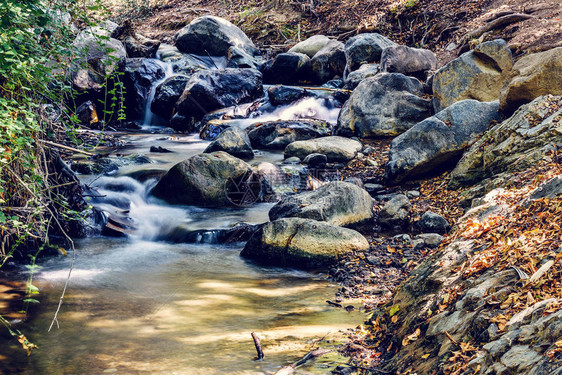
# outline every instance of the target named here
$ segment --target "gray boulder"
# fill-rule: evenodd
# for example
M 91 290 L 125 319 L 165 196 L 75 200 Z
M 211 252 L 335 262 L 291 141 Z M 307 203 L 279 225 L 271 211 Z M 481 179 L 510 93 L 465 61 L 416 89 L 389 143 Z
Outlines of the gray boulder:
M 144 37 L 143 35 L 136 33 L 133 35 L 129 35 L 123 39 L 123 43 L 127 52 L 127 55 L 131 58 L 143 57 L 144 58 L 153 58 L 155 57 L 161 43 L 160 41 Z
M 241 256 L 268 265 L 306 269 L 313 269 L 325 267 L 335 264 L 347 254 L 356 251 L 364 251 L 369 249 L 369 243 L 361 234 L 353 230 L 336 226 L 313 220 L 297 218 L 286 218 L 267 223 L 254 233 L 241 252 Z
M 299 53 L 304 54 L 311 58 L 319 51 L 329 43 L 332 41 L 331 39 L 326 36 L 322 35 L 315 35 L 303 41 L 298 43 L 287 52 L 294 53 Z
M 479 44 L 474 50 L 467 52 L 438 70 L 433 77 L 434 108 L 437 113 L 455 102 L 465 99 L 473 99 L 485 102 L 499 99 L 501 90 L 508 78 L 513 62 L 511 51 L 504 40 L 500 39 Z
M 273 221 L 281 218 L 292 217 L 297 217 L 317 220 L 326 222 L 333 225 L 346 226 L 355 226 L 365 223 L 373 218 L 373 204 L 372 199 L 368 192 L 354 184 L 338 181 L 328 183 L 320 186 L 316 190 L 304 192 L 293 196 L 286 196 L 269 211 L 269 218 Z
M 372 137 L 395 136 L 404 132 L 420 121 L 431 115 L 431 106 L 430 101 L 422 98 L 423 92 L 422 84 L 416 79 L 397 73 L 383 73 L 362 81 L 353 92 L 350 98 L 345 104 L 340 112 L 334 134 L 345 136 Z
M 172 65 L 172 69 L 174 73 L 183 75 L 190 76 L 194 73 L 202 70 L 211 69 L 215 69 L 215 66 L 212 61 L 208 58 L 202 58 L 189 54 L 182 54 L 180 58 L 173 60 Z
M 380 226 L 385 229 L 398 229 L 403 227 L 408 224 L 408 217 L 411 206 L 409 199 L 404 194 L 398 194 L 391 198 L 382 208 L 379 212 L 377 221 Z
M 253 42 L 245 35 L 243 31 L 228 21 L 222 18 L 214 16 L 204 16 L 195 19 L 177 33 L 174 38 L 177 47 L 181 52 L 199 55 L 204 55 L 207 53 L 212 56 L 226 56 L 230 47 L 235 46 L 254 56 L 259 52 Z
M 233 46 L 229 48 L 227 55 L 227 67 L 232 68 L 247 68 L 258 69 L 259 65 L 261 61 L 261 56 L 254 56 L 247 52 L 243 49 L 237 46 Z
M 418 223 L 417 223 L 419 228 L 422 233 L 433 233 L 444 234 L 448 232 L 451 227 L 448 221 L 443 217 L 431 211 L 426 211 L 421 217 Z
M 183 75 L 176 75 L 168 78 L 156 87 L 154 98 L 151 104 L 151 108 L 152 112 L 166 119 L 170 119 L 173 113 L 175 104 L 181 96 L 190 77 Z
M 316 153 L 308 155 L 303 161 L 303 165 L 304 164 L 308 165 L 309 168 L 316 169 L 323 168 L 325 167 L 327 163 L 327 159 L 326 155 L 317 153 Z
M 316 53 L 310 62 L 311 77 L 314 82 L 321 84 L 327 82 L 337 76 L 342 77 L 345 69 L 346 63 L 344 48 L 344 44 L 337 41 L 331 41 Z
M 457 188 L 466 184 L 472 184 L 504 172 L 510 173 L 521 171 L 534 165 L 542 159 L 550 151 L 556 150 L 554 145 L 562 143 L 559 119 L 562 114 L 562 96 L 547 95 L 538 98 L 523 106 L 508 119 L 488 130 L 485 135 L 472 145 L 459 162 L 451 174 L 450 187 Z
M 463 100 L 452 105 L 434 116 L 419 123 L 393 140 L 390 147 L 389 160 L 386 166 L 386 177 L 388 181 L 395 183 L 433 173 L 439 172 L 445 169 L 454 167 L 461 157 L 463 152 L 475 142 L 477 138 L 488 129 L 491 122 L 500 120 L 499 107 L 499 101 L 484 103 L 473 100 Z
M 307 156 L 314 153 L 320 153 L 326 155 L 328 162 L 347 162 L 355 158 L 358 152 L 362 151 L 362 145 L 360 142 L 347 138 L 336 136 L 328 136 L 324 137 L 302 141 L 297 141 L 290 144 L 285 148 L 285 158 L 296 156 L 302 160 Z
M 348 40 L 345 45 L 345 52 L 347 65 L 350 72 L 359 68 L 362 64 L 369 63 L 378 63 L 381 58 L 382 52 L 385 48 L 396 45 L 393 41 L 377 33 L 364 33 L 353 37 Z
M 241 205 L 256 202 L 261 193 L 261 185 L 248 164 L 241 160 L 224 152 L 220 151 L 207 154 L 199 154 L 177 164 L 168 171 L 160 180 L 152 191 L 153 195 L 170 203 L 205 206 Z
M 295 120 L 293 121 L 273 121 L 253 124 L 246 128 L 250 140 L 253 147 L 257 148 L 278 149 L 283 149 L 292 142 L 322 137 L 328 135 L 330 131 L 330 125 L 322 121 L 306 120 Z
M 300 99 L 309 95 L 309 93 L 306 89 L 299 87 L 278 85 L 270 87 L 267 91 L 269 100 L 271 104 L 275 106 L 284 105 L 290 104 Z
M 434 53 L 427 49 L 414 48 L 402 45 L 396 45 L 394 46 L 390 46 L 384 49 L 381 56 L 381 69 L 383 72 L 396 73 L 401 73 L 407 75 L 419 76 L 425 78 L 425 73 L 430 70 L 435 70 L 438 66 L 438 62 Z
M 239 158 L 245 160 L 253 159 L 254 155 L 248 136 L 244 130 L 236 126 L 233 126 L 225 130 L 213 141 L 212 141 L 204 151 L 204 153 L 211 153 L 217 151 L 224 151 L 231 155 Z
M 213 119 L 206 121 L 201 120 L 201 127 L 199 133 L 201 139 L 208 140 L 214 140 L 224 131 L 230 128 L 237 123 L 235 120 L 228 120 Z
M 262 76 L 260 72 L 254 69 L 237 69 L 227 68 L 222 70 L 217 70 L 201 71 L 196 73 L 191 77 L 186 86 L 184 91 L 176 104 L 177 113 L 181 114 L 187 117 L 192 117 L 196 119 L 200 119 L 207 113 L 218 109 L 249 102 L 250 102 L 263 96 Z
M 377 64 L 364 64 L 356 70 L 350 73 L 345 77 L 344 84 L 344 89 L 349 90 L 354 90 L 359 84 L 359 83 L 368 78 L 374 77 L 376 75 L 380 72 L 380 66 Z
M 157 60 L 144 58 L 129 58 L 125 63 L 123 80 L 125 87 L 126 94 L 125 103 L 126 108 L 129 118 L 138 119 L 144 114 L 146 102 L 149 93 L 154 82 L 165 78 L 165 72 L 163 67 Z
M 290 52 L 280 54 L 263 66 L 262 70 L 264 78 L 264 82 L 270 84 L 295 84 L 306 78 L 306 76 L 310 68 L 310 59 L 306 54 Z

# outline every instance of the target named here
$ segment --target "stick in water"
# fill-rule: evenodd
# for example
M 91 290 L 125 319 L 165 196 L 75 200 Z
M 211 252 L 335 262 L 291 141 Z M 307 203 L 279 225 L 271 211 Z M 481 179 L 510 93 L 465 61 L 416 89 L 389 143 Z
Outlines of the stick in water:
M 260 360 L 264 358 L 264 354 L 262 349 L 260 341 L 257 335 L 253 332 L 252 331 L 251 335 L 253 339 L 257 353 L 257 360 Z

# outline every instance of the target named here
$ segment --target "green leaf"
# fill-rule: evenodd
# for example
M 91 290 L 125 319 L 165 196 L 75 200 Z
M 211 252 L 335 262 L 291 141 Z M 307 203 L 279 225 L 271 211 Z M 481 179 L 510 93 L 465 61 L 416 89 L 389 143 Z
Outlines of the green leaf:
M 397 305 L 395 305 L 391 307 L 389 311 L 389 315 L 392 317 L 393 316 L 399 311 L 399 306 Z

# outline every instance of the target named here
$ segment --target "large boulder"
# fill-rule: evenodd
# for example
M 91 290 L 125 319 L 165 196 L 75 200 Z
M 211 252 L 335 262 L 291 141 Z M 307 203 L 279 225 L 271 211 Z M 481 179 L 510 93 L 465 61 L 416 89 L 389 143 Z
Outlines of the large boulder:
M 353 92 L 350 98 L 343 107 L 338 118 L 335 134 L 345 136 L 373 137 L 390 136 L 395 136 L 404 132 L 419 122 L 431 115 L 431 105 L 429 100 L 423 98 L 423 86 L 417 79 L 398 73 L 383 73 L 362 81 Z
M 337 76 L 342 77 L 345 69 L 346 63 L 344 48 L 344 44 L 337 41 L 330 41 L 330 43 L 326 44 L 323 48 L 316 53 L 310 61 L 311 77 L 314 82 L 320 84 L 327 82 Z
M 353 90 L 364 80 L 368 78 L 374 77 L 376 75 L 380 72 L 380 66 L 377 64 L 364 64 L 356 70 L 348 74 L 347 75 L 344 80 L 344 89 L 349 90 Z
M 306 76 L 310 67 L 310 59 L 306 54 L 289 52 L 280 54 L 263 66 L 262 70 L 265 83 L 274 84 L 295 84 L 306 78 Z
M 285 149 L 285 158 L 293 157 L 297 157 L 302 160 L 307 156 L 314 153 L 320 153 L 326 155 L 328 162 L 347 162 L 355 158 L 358 152 L 362 151 L 362 145 L 360 142 L 347 138 L 336 136 L 329 136 L 303 141 L 296 141 L 288 145 Z
M 558 47 L 544 52 L 527 55 L 518 60 L 514 65 L 510 74 L 511 78 L 509 82 L 502 90 L 500 98 L 500 108 L 505 114 L 510 115 L 518 108 L 522 105 L 527 103 L 540 96 L 549 94 L 556 95 L 562 95 L 562 47 Z
M 424 77 L 427 71 L 436 69 L 438 66 L 438 61 L 434 53 L 427 49 L 414 48 L 402 45 L 396 45 L 394 46 L 390 46 L 384 49 L 381 56 L 381 69 L 383 72 L 396 73 L 401 73 L 406 75 L 410 75 Z
M 303 41 L 298 43 L 287 52 L 293 53 L 297 53 L 304 54 L 311 58 L 319 51 L 329 43 L 332 41 L 331 39 L 326 36 L 322 35 L 315 35 Z
M 153 195 L 170 203 L 206 206 L 238 205 L 255 202 L 261 194 L 261 185 L 248 164 L 243 161 L 224 152 L 218 152 L 198 154 L 173 166 L 160 180 L 152 191 Z
M 189 76 L 181 75 L 175 75 L 168 78 L 156 87 L 154 98 L 151 104 L 151 108 L 152 112 L 166 119 L 170 119 L 174 111 L 174 106 L 184 91 L 186 85 L 190 78 Z
M 177 113 L 200 120 L 205 114 L 211 111 L 236 105 L 250 102 L 263 96 L 262 76 L 260 72 L 254 69 L 239 69 L 227 68 L 222 70 L 217 70 L 201 71 L 194 74 L 186 84 L 184 91 L 176 104 Z
M 390 147 L 389 160 L 386 166 L 386 177 L 390 182 L 397 183 L 409 179 L 420 177 L 426 174 L 439 172 L 448 167 L 454 167 L 462 155 L 463 151 L 476 141 L 477 137 L 487 130 L 491 122 L 500 120 L 499 107 L 499 101 L 484 103 L 468 99 L 456 103 L 435 115 L 419 123 L 393 140 Z
M 307 140 L 327 136 L 330 131 L 330 127 L 326 122 L 311 120 L 290 120 L 288 121 L 272 121 L 253 124 L 246 128 L 250 140 L 253 147 L 271 149 L 283 149 L 288 145 L 293 142 L 301 140 Z
M 436 113 L 455 102 L 465 99 L 473 99 L 486 102 L 499 99 L 501 89 L 506 82 L 513 64 L 511 51 L 504 40 L 499 39 L 480 44 L 472 50 L 453 60 L 437 71 L 433 77 L 434 108 Z
M 337 181 L 322 185 L 315 190 L 301 193 L 296 195 L 284 197 L 281 201 L 271 208 L 269 215 L 271 221 L 288 217 L 297 217 L 317 220 L 326 222 L 333 225 L 346 226 L 351 226 L 363 224 L 373 218 L 373 204 L 372 199 L 368 192 L 354 184 L 346 182 Z
M 314 269 L 334 265 L 347 254 L 356 251 L 364 251 L 369 249 L 369 243 L 360 233 L 350 229 L 344 228 L 313 220 L 297 218 L 286 218 L 267 223 L 254 233 L 241 252 L 241 256 L 268 265 L 306 269 Z
M 345 45 L 345 51 L 347 66 L 350 72 L 359 68 L 362 64 L 369 63 L 377 63 L 380 61 L 383 50 L 388 47 L 397 45 L 393 41 L 377 33 L 364 33 L 353 37 L 348 40 Z
M 204 151 L 206 153 L 211 153 L 217 151 L 223 151 L 233 156 L 246 160 L 252 159 L 254 155 L 248 136 L 244 130 L 236 126 L 233 126 L 225 130 L 213 141 L 212 141 Z
M 132 58 L 138 57 L 151 58 L 155 57 L 161 43 L 160 41 L 144 37 L 143 35 L 136 33 L 133 35 L 129 35 L 123 39 L 123 43 L 126 49 L 128 56 Z
M 537 98 L 530 103 L 521 107 L 510 118 L 499 124 L 494 126 L 465 153 L 451 174 L 450 186 L 456 188 L 466 184 L 472 184 L 504 172 L 515 172 L 523 170 L 534 165 L 542 159 L 546 153 L 555 149 L 556 145 L 562 144 L 562 133 L 559 120 L 562 115 L 562 96 L 557 96 L 548 95 Z
M 126 110 L 130 118 L 139 119 L 144 114 L 147 98 L 154 82 L 161 80 L 165 77 L 165 71 L 160 62 L 154 59 L 140 58 L 131 58 L 126 60 L 123 79 L 126 95 L 125 102 Z
M 228 21 L 222 18 L 214 16 L 203 16 L 192 21 L 178 32 L 174 37 L 177 48 L 182 52 L 199 55 L 204 55 L 207 53 L 212 56 L 227 56 L 229 48 L 233 46 L 240 48 L 253 56 L 259 53 L 253 42 L 245 35 L 243 31 Z

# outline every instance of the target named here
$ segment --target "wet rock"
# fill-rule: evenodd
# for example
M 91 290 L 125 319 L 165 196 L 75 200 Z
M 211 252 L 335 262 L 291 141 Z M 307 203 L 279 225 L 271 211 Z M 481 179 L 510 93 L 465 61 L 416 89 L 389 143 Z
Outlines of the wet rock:
M 356 70 L 348 74 L 344 81 L 345 82 L 344 89 L 350 90 L 354 90 L 362 81 L 368 78 L 374 77 L 376 75 L 380 72 L 380 66 L 377 64 L 363 64 Z
M 308 155 L 303 161 L 304 164 L 308 165 L 309 168 L 316 169 L 320 169 L 325 167 L 327 163 L 327 159 L 326 155 L 318 153 Z
M 140 34 L 136 33 L 134 36 L 130 35 L 126 37 L 123 41 L 127 54 L 131 58 L 154 58 L 159 48 L 161 42 L 157 40 L 147 38 Z
M 294 165 L 299 164 L 301 163 L 301 159 L 297 157 L 290 157 L 285 159 L 284 158 L 283 164 L 289 164 Z
M 511 52 L 505 41 L 499 39 L 480 44 L 473 50 L 463 54 L 437 71 L 433 78 L 434 108 L 436 113 L 456 102 L 465 99 L 473 99 L 485 102 L 499 99 L 501 89 L 506 82 L 513 63 Z
M 229 120 L 224 120 L 215 119 L 207 121 L 201 128 L 200 131 L 200 138 L 206 140 L 215 140 L 223 131 L 232 127 L 235 123 L 235 121 Z
M 78 119 L 81 125 L 87 127 L 95 126 L 99 121 L 98 114 L 97 116 L 96 106 L 90 101 L 86 101 L 88 102 L 83 103 L 77 108 L 75 112 Z
M 203 70 L 212 69 L 216 69 L 215 65 L 210 58 L 206 57 L 204 58 L 197 56 L 189 54 L 181 54 L 181 57 L 178 59 L 174 59 L 172 63 L 172 70 L 177 74 L 185 75 L 190 76 L 194 73 Z
M 345 104 L 340 113 L 335 131 L 336 135 L 367 137 L 395 136 L 404 132 L 412 127 L 417 123 L 431 115 L 431 106 L 429 100 L 422 99 L 423 89 L 421 84 L 417 79 L 397 73 L 382 73 L 374 77 L 363 80 L 353 92 L 350 98 Z
M 181 59 L 184 55 L 174 46 L 169 44 L 163 43 L 161 43 L 158 49 L 157 54 L 162 61 L 167 63 L 177 61 Z
M 196 122 L 194 118 L 185 116 L 177 113 L 169 120 L 169 125 L 172 130 L 179 132 L 183 132 L 192 133 L 198 131 Z
M 211 153 L 217 151 L 224 151 L 231 155 L 244 160 L 248 160 L 253 159 L 254 155 L 248 136 L 244 130 L 236 126 L 233 126 L 221 132 L 219 136 L 212 142 L 207 147 L 204 152 L 207 153 Z
M 302 98 L 308 95 L 307 90 L 299 87 L 286 86 L 280 85 L 275 86 L 271 87 L 267 90 L 269 100 L 272 105 L 277 106 L 289 104 L 293 103 Z
M 252 69 L 236 69 L 229 68 L 221 70 L 200 71 L 192 75 L 187 84 L 184 91 L 176 104 L 177 113 L 197 119 L 201 119 L 207 113 L 218 109 L 249 102 L 259 98 L 263 95 L 262 77 L 259 71 Z
M 346 162 L 351 160 L 362 150 L 362 146 L 360 142 L 343 137 L 333 136 L 330 136 L 303 141 L 297 141 L 290 144 L 285 148 L 285 157 L 289 157 L 296 156 L 302 159 L 311 154 L 316 153 L 320 153 L 326 155 L 328 162 Z
M 265 83 L 272 84 L 296 84 L 305 78 L 310 66 L 310 59 L 306 54 L 288 52 L 280 54 L 263 66 L 262 71 Z
M 451 227 L 447 220 L 443 217 L 431 211 L 426 211 L 421 217 L 417 225 L 422 233 L 433 233 L 444 234 L 448 232 Z
M 558 47 L 544 52 L 527 55 L 518 60 L 513 66 L 510 76 L 509 82 L 502 90 L 500 97 L 500 108 L 505 114 L 510 115 L 518 108 L 522 105 L 530 102 L 540 96 L 549 94 L 558 95 L 562 95 L 562 47 Z
M 377 33 L 363 33 L 365 34 L 360 34 L 351 38 L 346 42 L 345 47 L 346 62 L 350 72 L 359 68 L 362 64 L 369 63 L 377 63 L 380 61 L 383 50 L 388 47 L 396 45 L 393 41 Z
M 248 68 L 257 69 L 262 61 L 261 56 L 254 56 L 243 49 L 239 47 L 233 46 L 229 48 L 227 55 L 227 68 Z
M 342 77 L 345 69 L 346 64 L 344 48 L 344 44 L 336 41 L 330 41 L 330 43 L 326 44 L 323 48 L 316 53 L 310 62 L 311 68 L 311 76 L 313 81 L 317 83 L 322 84 L 332 79 L 337 76 Z
M 356 185 L 345 182 L 331 182 L 320 186 L 315 190 L 305 192 L 291 196 L 286 196 L 270 210 L 269 215 L 271 221 L 288 217 L 297 217 L 324 221 L 332 225 L 347 226 L 359 225 L 365 223 L 373 218 L 373 206 L 372 199 L 366 191 Z
M 355 251 L 368 250 L 369 242 L 359 233 L 353 230 L 332 225 L 314 220 L 297 218 L 286 218 L 267 223 L 252 236 L 242 251 L 240 256 L 268 265 L 309 269 L 320 268 L 334 264 L 346 254 Z
M 144 115 L 147 98 L 154 82 L 165 78 L 165 71 L 160 63 L 153 59 L 141 58 L 126 59 L 123 80 L 125 87 L 126 94 L 125 103 L 126 110 L 129 118 L 140 119 Z
M 303 41 L 298 43 L 287 52 L 294 53 L 299 53 L 304 54 L 311 58 L 319 51 L 329 43 L 332 41 L 331 39 L 326 36 L 322 35 L 315 35 Z
M 427 49 L 414 48 L 402 45 L 395 45 L 384 48 L 381 57 L 381 71 L 392 73 L 401 73 L 407 75 L 411 75 L 425 78 L 426 71 L 435 70 L 438 66 L 438 62 L 434 53 Z
M 408 217 L 411 206 L 410 202 L 406 196 L 402 194 L 398 194 L 392 198 L 383 206 L 378 215 L 377 223 L 386 229 L 395 229 L 403 227 L 408 223 Z
M 228 21 L 222 18 L 214 16 L 204 16 L 195 19 L 188 25 L 181 29 L 174 37 L 175 43 L 177 47 L 181 52 L 199 55 L 204 55 L 207 53 L 212 56 L 226 56 L 230 47 L 234 46 L 239 48 L 253 56 L 257 55 L 258 50 L 250 39 L 245 35 L 243 31 Z
M 261 185 L 249 165 L 243 161 L 224 152 L 220 151 L 207 154 L 199 154 L 177 164 L 168 171 L 157 184 L 152 191 L 153 195 L 170 203 L 206 206 L 241 205 L 257 201 L 261 192 Z
M 330 131 L 330 126 L 326 123 L 321 121 L 303 120 L 297 120 L 293 121 L 275 121 L 259 123 L 254 124 L 246 128 L 249 137 L 253 147 L 257 148 L 276 149 L 283 149 L 292 142 L 322 137 L 328 135 Z
M 161 146 L 151 146 L 149 150 L 154 153 L 170 153 L 173 152 L 168 149 L 164 148 Z
M 152 112 L 165 119 L 170 119 L 173 113 L 175 104 L 181 96 L 190 77 L 183 75 L 176 75 L 166 79 L 166 80 L 157 86 L 154 98 L 151 104 L 151 108 Z
M 409 179 L 417 178 L 427 174 L 436 173 L 448 168 L 454 167 L 462 155 L 463 151 L 470 147 L 478 137 L 488 129 L 491 121 L 496 121 L 500 119 L 498 102 L 482 103 L 475 100 L 463 100 L 454 104 L 435 115 L 417 124 L 407 131 L 394 139 L 391 144 L 389 152 L 389 160 L 386 166 L 385 176 L 389 182 L 397 183 Z
M 485 135 L 476 142 L 465 153 L 451 174 L 450 187 L 459 187 L 466 184 L 472 184 L 503 172 L 509 172 L 520 171 L 533 165 L 543 158 L 548 151 L 553 150 L 553 144 L 561 144 L 562 136 L 557 118 L 562 115 L 562 96 L 548 96 L 536 98 L 533 102 L 523 106 L 510 118 L 488 130 Z

